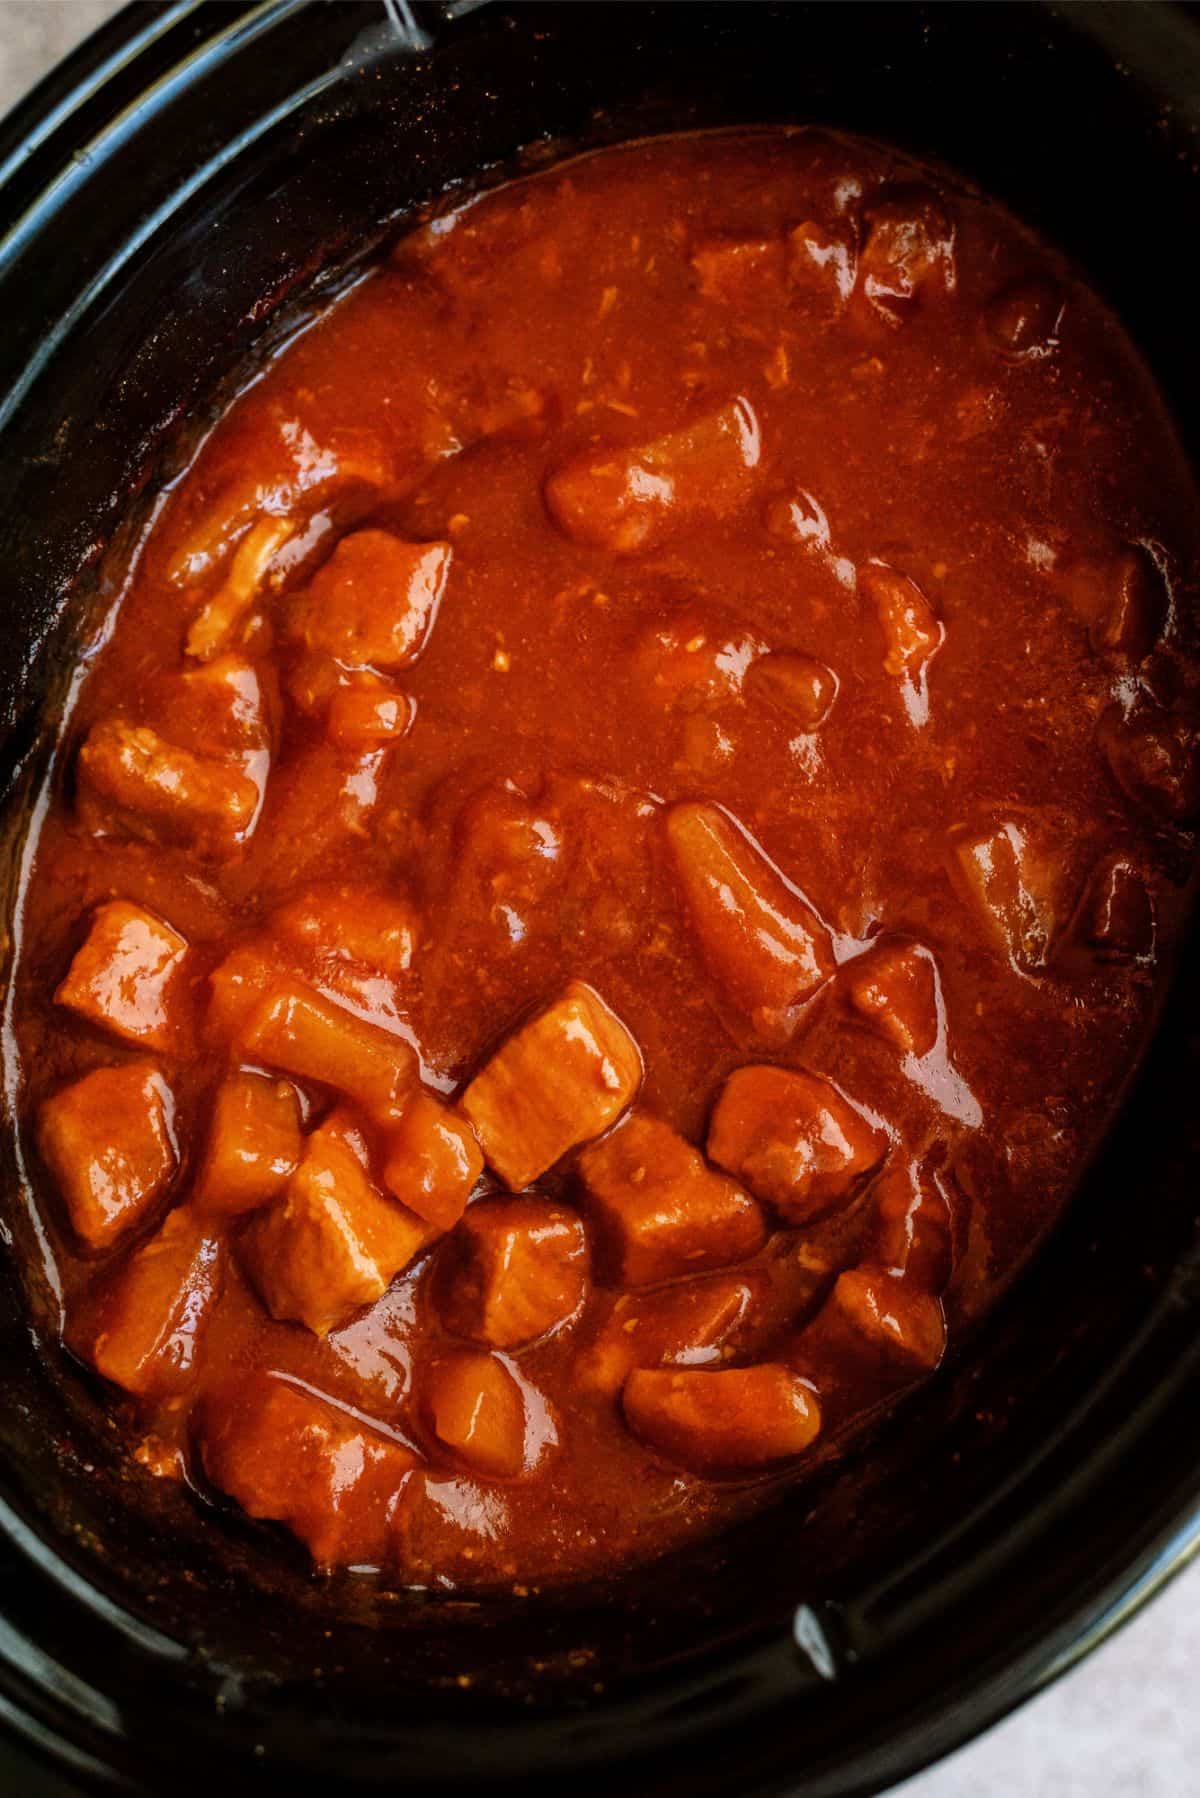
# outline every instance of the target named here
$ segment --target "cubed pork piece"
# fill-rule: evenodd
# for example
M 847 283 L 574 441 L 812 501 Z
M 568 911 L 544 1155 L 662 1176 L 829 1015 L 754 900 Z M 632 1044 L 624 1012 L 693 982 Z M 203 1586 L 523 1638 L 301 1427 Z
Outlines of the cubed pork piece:
M 838 693 L 839 683 L 834 671 L 817 659 L 796 652 L 772 652 L 754 661 L 747 670 L 745 689 L 748 698 L 769 705 L 799 731 L 809 733 L 819 728 L 828 717 Z
M 694 608 L 646 627 L 634 650 L 634 671 L 647 696 L 667 707 L 686 712 L 704 710 L 737 699 L 754 658 L 765 654 L 766 645 L 757 636 L 730 621 Z
M 1044 359 L 1057 349 L 1060 325 L 1068 300 L 1063 288 L 1053 280 L 1036 276 L 1021 279 L 1004 287 L 988 304 L 985 313 L 985 333 L 1007 361 L 1016 363 Z
M 305 1543 L 319 1566 L 382 1564 L 388 1556 L 391 1526 L 397 1499 L 420 1459 L 412 1449 L 335 1406 L 267 1374 L 255 1374 L 207 1397 L 199 1436 L 205 1476 L 253 1517 L 282 1522 Z
M 638 1369 L 629 1375 L 622 1394 L 626 1419 L 636 1434 L 665 1457 L 699 1474 L 721 1473 L 773 1464 L 802 1454 L 819 1433 L 821 1418 L 817 1396 L 809 1383 L 784 1365 L 766 1363 L 737 1369 Z
M 189 1207 L 172 1209 L 158 1232 L 132 1254 L 101 1299 L 87 1355 L 101 1375 L 138 1397 L 170 1398 L 186 1390 L 195 1379 L 200 1341 L 220 1288 L 222 1248 L 210 1225 Z
M 236 646 L 248 613 L 265 585 L 270 566 L 278 552 L 295 533 L 296 525 L 291 519 L 268 515 L 257 520 L 241 539 L 225 576 L 216 590 L 204 603 L 189 626 L 185 646 L 188 655 L 199 660 L 208 660 Z
M 265 782 L 266 760 L 275 740 L 279 701 L 275 678 L 268 666 L 237 655 L 221 655 L 206 663 L 166 678 L 161 687 L 160 709 L 176 743 L 202 757 L 217 754 L 237 763 L 261 788 Z
M 183 845 L 219 861 L 233 855 L 244 842 L 257 817 L 261 797 L 259 786 L 232 762 L 197 755 L 167 741 L 153 729 L 113 717 L 93 726 L 80 750 L 77 769 L 81 811 L 92 828 L 121 831 L 153 841 Z
M 901 695 L 910 721 L 917 726 L 927 723 L 929 712 L 927 678 L 929 666 L 945 640 L 945 629 L 920 587 L 908 577 L 879 561 L 868 561 L 858 569 L 858 588 L 876 612 L 885 643 L 884 670 L 901 683 Z
M 449 543 L 410 543 L 382 530 L 362 530 L 345 537 L 305 590 L 292 599 L 288 633 L 311 653 L 323 653 L 347 668 L 393 671 L 407 665 L 420 653 L 433 622 L 447 581 L 452 553 Z
M 300 948 L 315 965 L 338 959 L 396 980 L 410 971 L 419 935 L 419 921 L 413 905 L 401 895 L 358 884 L 341 883 L 311 887 L 272 913 L 268 927 L 272 934 Z
M 667 837 L 688 919 L 703 959 L 718 986 L 720 997 L 740 1014 L 763 1040 L 786 1040 L 794 1028 L 800 1006 L 834 969 L 829 933 L 804 896 L 783 877 L 749 835 L 719 806 L 689 801 L 670 808 L 666 823 Z
M 179 1046 L 181 1011 L 186 1002 L 186 989 L 181 978 L 188 945 L 183 937 L 155 914 L 123 900 L 113 900 L 96 908 L 87 934 L 54 998 L 90 1022 L 126 1041 L 169 1053 Z
M 877 315 L 891 325 L 901 324 L 914 308 L 952 290 L 955 284 L 954 227 L 940 199 L 928 188 L 914 186 L 891 190 L 873 202 L 866 211 L 867 235 L 858 261 L 862 294 Z
M 656 1284 L 709 1268 L 740 1261 L 757 1252 L 766 1238 L 766 1223 L 759 1205 L 734 1182 L 709 1168 L 698 1151 L 661 1119 L 636 1111 L 579 1156 L 579 1173 L 597 1230 L 600 1268 L 618 1284 L 629 1286 Z
M 960 889 L 970 901 L 992 944 L 1020 973 L 1035 973 L 1044 966 L 1059 928 L 1059 894 L 1062 884 L 1062 862 L 1034 844 L 1017 822 L 1006 821 L 977 833 L 966 832 L 953 839 L 951 873 Z
M 487 1160 L 514 1192 L 527 1187 L 575 1147 L 600 1135 L 630 1103 L 642 1082 L 642 1062 L 636 1042 L 598 994 L 582 981 L 571 981 L 561 995 L 513 1033 L 494 1054 L 462 1095 L 461 1106 L 474 1128 Z
M 847 996 L 855 1013 L 903 1054 L 922 1058 L 935 1046 L 939 1033 L 936 966 L 929 951 L 919 944 L 897 939 L 883 941 L 849 963 L 844 970 Z
M 489 1575 L 497 1580 L 512 1580 L 518 1570 L 515 1558 L 506 1562 L 504 1547 L 512 1538 L 512 1499 L 507 1491 L 463 1475 L 444 1477 L 418 1469 L 406 1484 L 396 1507 L 391 1546 L 393 1567 L 403 1584 L 440 1585 L 451 1582 L 472 1584 Z
M 761 459 L 759 422 L 749 400 L 740 397 L 647 444 L 598 452 L 551 473 L 545 484 L 545 501 L 552 520 L 566 536 L 583 545 L 623 554 L 648 550 L 693 515 L 723 516 L 736 509 L 752 493 Z
M 792 303 L 827 316 L 841 310 L 852 294 L 857 276 L 858 247 L 853 229 L 847 222 L 837 220 L 828 222 L 809 218 L 793 227 L 788 235 L 788 281 Z
M 400 741 L 410 729 L 415 715 L 415 705 L 407 695 L 374 676 L 358 674 L 349 683 L 336 687 L 330 699 L 326 716 L 326 728 L 329 739 L 338 748 L 360 749 Z
M 1081 908 L 1078 928 L 1086 945 L 1101 959 L 1115 961 L 1147 960 L 1153 953 L 1156 935 L 1155 905 L 1147 870 L 1129 857 L 1118 853 L 1103 858 L 1092 871 Z
M 357 1309 L 379 1298 L 393 1280 L 436 1234 L 424 1221 L 378 1190 L 370 1176 L 367 1146 L 352 1117 L 337 1111 L 306 1139 L 303 1157 L 280 1198 L 252 1218 L 239 1242 L 242 1261 L 272 1316 L 301 1322 L 319 1337 L 346 1322 Z
M 429 1426 L 439 1443 L 470 1469 L 487 1477 L 515 1478 L 526 1468 L 526 1400 L 518 1380 L 497 1356 L 478 1350 L 464 1350 L 441 1356 L 426 1370 L 423 1382 L 423 1403 Z
M 615 1397 L 630 1372 L 639 1367 L 716 1367 L 737 1348 L 744 1327 L 751 1320 L 756 1301 L 762 1301 L 762 1281 L 752 1273 L 691 1280 L 650 1293 L 625 1294 L 618 1298 L 608 1318 L 575 1365 L 574 1376 L 580 1387 Z
M 1125 549 L 1105 572 L 1101 584 L 1103 602 L 1090 630 L 1094 649 L 1118 661 L 1140 663 L 1150 654 L 1160 639 L 1171 609 L 1170 594 L 1161 568 L 1143 545 L 1133 545 Z
M 1097 735 L 1118 786 L 1140 807 L 1164 823 L 1185 824 L 1200 814 L 1200 732 L 1194 719 L 1146 705 L 1126 714 L 1120 705 L 1111 707 L 1100 720 Z
M 292 1082 L 244 1069 L 224 1079 L 214 1101 L 207 1142 L 193 1190 L 193 1205 L 207 1216 L 232 1216 L 253 1210 L 277 1198 L 299 1162 L 302 1151 L 300 1098 Z
M 377 1123 L 387 1126 L 398 1121 L 416 1080 L 416 1061 L 412 1048 L 402 1038 L 368 1023 L 302 984 L 282 983 L 251 1011 L 236 1039 L 242 1061 L 255 1062 L 327 1086 L 352 1099 Z
M 874 1266 L 862 1266 L 840 1274 L 828 1304 L 865 1342 L 888 1357 L 924 1370 L 936 1368 L 945 1350 L 945 1323 L 940 1301 L 896 1270 Z
M 392 1194 L 436 1229 L 447 1232 L 459 1221 L 473 1189 L 483 1171 L 483 1155 L 470 1123 L 455 1110 L 418 1088 L 409 1098 L 398 1122 L 388 1134 L 383 1171 L 384 1184 Z
M 900 1156 L 886 1167 L 873 1186 L 871 1200 L 875 1215 L 871 1261 L 902 1276 L 929 1293 L 939 1294 L 949 1282 L 954 1256 L 954 1223 L 946 1184 L 936 1170 Z
M 488 1198 L 471 1205 L 445 1251 L 438 1272 L 439 1307 L 446 1327 L 458 1336 L 501 1349 L 517 1348 L 542 1336 L 574 1316 L 584 1298 L 588 1281 L 587 1241 L 579 1216 L 566 1206 L 536 1195 Z
M 887 1139 L 829 1082 L 806 1071 L 750 1065 L 736 1070 L 725 1083 L 711 1118 L 708 1140 L 709 1158 L 741 1180 L 756 1196 L 774 1205 L 786 1221 L 797 1225 L 809 1222 L 849 1199 L 886 1153 Z
M 104 1250 L 140 1221 L 164 1192 L 177 1166 L 173 1095 L 155 1063 L 141 1060 L 114 1067 L 97 1069 L 44 1101 L 39 1118 L 39 1142 L 42 1156 L 60 1188 L 74 1232 L 87 1249 Z

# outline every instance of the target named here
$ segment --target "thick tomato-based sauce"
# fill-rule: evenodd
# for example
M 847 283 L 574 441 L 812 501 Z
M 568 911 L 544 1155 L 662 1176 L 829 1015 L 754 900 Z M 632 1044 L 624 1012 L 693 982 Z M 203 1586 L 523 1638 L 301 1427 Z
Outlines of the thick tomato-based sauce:
M 1055 1217 L 1137 1054 L 1185 907 L 1197 807 L 1196 492 L 1153 387 L 1117 324 L 1059 260 L 984 199 L 874 146 L 803 131 L 674 139 L 605 151 L 480 196 L 424 224 L 247 384 L 158 509 L 73 704 L 29 866 L 11 1011 L 35 1201 L 61 1289 L 63 1337 L 124 1406 L 131 1457 L 298 1535 L 318 1566 L 371 1566 L 401 1585 L 542 1581 L 601 1571 L 712 1529 L 828 1454 L 854 1452 L 854 1427 L 929 1373 Z

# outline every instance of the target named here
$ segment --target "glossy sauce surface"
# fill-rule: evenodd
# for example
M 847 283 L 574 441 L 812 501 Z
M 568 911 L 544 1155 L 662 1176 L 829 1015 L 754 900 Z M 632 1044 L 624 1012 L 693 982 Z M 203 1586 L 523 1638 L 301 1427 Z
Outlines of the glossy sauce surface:
M 368 1565 L 402 1585 L 549 1582 L 654 1554 L 730 1518 L 827 1453 L 855 1452 L 854 1427 L 931 1371 L 1054 1219 L 1135 1060 L 1185 912 L 1200 784 L 1196 729 L 1197 494 L 1158 399 L 1121 329 L 1064 265 L 993 205 L 877 147 L 816 133 L 769 131 L 667 140 L 603 152 L 487 194 L 426 224 L 247 385 L 157 513 L 71 712 L 27 884 L 11 1015 L 37 1205 L 62 1285 L 65 1340 L 110 1383 L 139 1461 L 295 1531 L 320 1565 Z

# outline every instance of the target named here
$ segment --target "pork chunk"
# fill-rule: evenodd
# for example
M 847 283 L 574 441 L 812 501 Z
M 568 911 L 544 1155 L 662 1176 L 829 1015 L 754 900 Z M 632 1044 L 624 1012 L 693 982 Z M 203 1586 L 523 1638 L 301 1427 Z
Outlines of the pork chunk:
M 515 1031 L 494 1054 L 464 1093 L 461 1104 L 481 1143 L 486 1160 L 515 1192 L 527 1187 L 572 1148 L 601 1134 L 630 1103 L 642 1081 L 642 1064 L 638 1047 L 618 1018 L 590 986 L 573 980 L 558 998 Z
M 689 802 L 673 806 L 667 816 L 667 837 L 688 919 L 702 956 L 724 997 L 764 1040 L 785 1040 L 792 1033 L 799 1006 L 834 969 L 829 933 L 800 892 L 789 884 L 752 840 L 720 806 Z
M 387 672 L 404 667 L 420 653 L 435 617 L 449 573 L 452 552 L 449 543 L 410 543 L 382 530 L 362 530 L 345 537 L 305 591 L 293 599 L 288 633 L 311 653 L 325 654 L 347 668 L 372 668 Z
M 511 1372 L 498 1357 L 479 1350 L 463 1350 L 437 1358 L 424 1377 L 424 1408 L 435 1438 L 470 1469 L 490 1478 L 515 1478 L 526 1466 L 526 1406 L 524 1393 Z
M 820 1409 L 812 1386 L 785 1366 L 766 1362 L 755 1366 L 714 1371 L 685 1369 L 637 1369 L 627 1378 L 623 1394 L 624 1413 L 634 1432 L 668 1459 L 698 1473 L 718 1473 L 771 1464 L 797 1456 L 809 1447 L 820 1431 Z
M 269 926 L 272 933 L 300 949 L 315 961 L 344 961 L 397 980 L 410 971 L 419 935 L 419 922 L 413 906 L 402 896 L 360 884 L 343 883 L 311 887 L 272 913 Z
M 841 1273 L 828 1303 L 865 1343 L 889 1356 L 925 1370 L 936 1367 L 945 1350 L 945 1324 L 940 1301 L 894 1269 L 863 1266 Z
M 745 1183 L 759 1198 L 774 1205 L 789 1223 L 808 1223 L 850 1197 L 861 1182 L 880 1162 L 888 1144 L 882 1132 L 869 1123 L 829 1082 L 805 1071 L 750 1065 L 737 1070 L 728 1078 L 712 1115 L 708 1139 L 709 1157 Z
M 446 1326 L 456 1335 L 501 1349 L 515 1348 L 542 1336 L 574 1315 L 585 1296 L 588 1273 L 586 1238 L 581 1220 L 571 1209 L 535 1195 L 484 1199 L 470 1206 L 449 1245 L 439 1273 L 440 1310 Z
M 869 561 L 858 569 L 858 588 L 876 611 L 885 645 L 884 670 L 900 682 L 903 701 L 911 723 L 920 726 L 928 720 L 929 710 L 927 686 L 928 667 L 944 643 L 945 629 L 920 587 L 911 579 L 880 561 Z
M 220 1241 L 189 1206 L 172 1210 L 157 1234 L 134 1252 L 102 1299 L 89 1352 L 92 1363 L 103 1376 L 137 1396 L 171 1397 L 187 1389 L 195 1377 L 199 1343 L 219 1291 L 222 1270 Z
M 240 1240 L 240 1257 L 268 1309 L 275 1318 L 298 1320 L 320 1337 L 344 1323 L 358 1308 L 379 1298 L 394 1278 L 427 1245 L 434 1233 L 424 1221 L 378 1190 L 370 1177 L 365 1141 L 351 1118 L 339 1111 L 307 1138 L 303 1157 L 280 1199 L 254 1216 Z
M 306 1544 L 316 1564 L 324 1566 L 380 1564 L 386 1559 L 396 1501 L 420 1458 L 409 1447 L 373 1430 L 344 1411 L 267 1374 L 257 1374 L 206 1400 L 200 1436 L 204 1471 L 214 1486 L 238 1502 L 250 1516 L 282 1522 Z
M 626 1294 L 618 1298 L 608 1319 L 576 1364 L 575 1376 L 582 1387 L 615 1396 L 630 1372 L 636 1367 L 715 1367 L 737 1345 L 741 1331 L 751 1317 L 756 1300 L 762 1300 L 761 1280 L 751 1273 L 691 1280 L 651 1293 Z
M 954 1258 L 953 1219 L 944 1181 L 934 1170 L 902 1158 L 887 1166 L 876 1182 L 871 1193 L 875 1214 L 871 1260 L 885 1269 L 898 1273 L 928 1293 L 941 1293 L 950 1278 Z
M 1036 845 L 1017 822 L 1006 821 L 977 833 L 964 833 L 954 839 L 951 871 L 959 887 L 968 898 L 992 943 L 1020 972 L 1034 973 L 1045 964 L 1060 924 L 1058 896 L 1062 878 L 1061 864 Z
M 847 996 L 856 1014 L 904 1054 L 922 1058 L 934 1047 L 939 1032 L 936 975 L 932 956 L 920 945 L 899 939 L 880 943 L 850 963 L 846 970 Z
M 164 1192 L 176 1166 L 173 1095 L 155 1064 L 144 1060 L 94 1071 L 45 1100 L 38 1120 L 41 1155 L 60 1187 L 74 1231 L 86 1248 L 104 1250 L 140 1220 Z
M 901 324 L 914 308 L 950 290 L 955 286 L 954 227 L 942 203 L 932 190 L 918 185 L 889 190 L 873 202 L 866 213 L 867 233 L 859 264 L 862 295 L 877 314 L 889 324 Z
M 232 1216 L 253 1210 L 277 1197 L 300 1160 L 302 1145 L 299 1095 L 292 1083 L 244 1069 L 228 1077 L 219 1088 L 214 1102 L 208 1138 L 193 1192 L 193 1204 L 206 1215 Z
M 306 1080 L 313 1080 L 353 1099 L 374 1120 L 385 1125 L 397 1122 L 417 1077 L 414 1052 L 405 1040 L 362 1020 L 350 1012 L 299 983 L 282 983 L 249 1013 L 236 1040 L 243 1060 L 267 1065 Z
M 326 719 L 327 736 L 336 747 L 352 749 L 364 749 L 400 741 L 411 728 L 415 715 L 415 706 L 410 698 L 387 683 L 366 675 L 359 675 L 346 684 L 337 687 L 330 698 Z
M 764 701 L 799 730 L 806 733 L 814 731 L 824 723 L 832 708 L 839 689 L 838 677 L 827 665 L 814 658 L 795 652 L 776 652 L 760 657 L 747 669 L 746 692 L 749 698 Z
M 188 946 L 184 938 L 156 915 L 121 899 L 98 906 L 92 917 L 88 934 L 55 994 L 56 1001 L 92 1023 L 129 1042 L 168 1052 L 178 1047 L 180 1009 L 185 1000 L 181 977 Z
M 743 1260 L 761 1248 L 767 1229 L 760 1207 L 734 1181 L 709 1169 L 700 1153 L 660 1119 L 635 1111 L 608 1135 L 584 1151 L 579 1160 L 579 1172 L 598 1231 L 602 1264 L 620 1285 L 633 1286 L 656 1284 L 690 1273 Z
M 78 765 L 80 804 L 85 819 L 93 828 L 121 830 L 154 841 L 180 843 L 214 859 L 226 859 L 240 848 L 256 819 L 261 798 L 259 786 L 231 762 L 197 755 L 173 744 L 148 727 L 113 718 L 94 725 L 79 752 Z
M 438 1230 L 449 1231 L 460 1219 L 472 1191 L 483 1170 L 483 1156 L 471 1125 L 452 1108 L 419 1089 L 408 1100 L 398 1123 L 389 1134 L 383 1173 L 384 1183 L 396 1198 Z

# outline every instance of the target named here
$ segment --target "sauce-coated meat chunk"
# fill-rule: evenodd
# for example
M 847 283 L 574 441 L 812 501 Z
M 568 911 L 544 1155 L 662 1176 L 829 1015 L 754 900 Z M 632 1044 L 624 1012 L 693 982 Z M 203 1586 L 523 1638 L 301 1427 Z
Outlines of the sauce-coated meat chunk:
M 859 269 L 862 290 L 868 302 L 887 323 L 899 324 L 917 303 L 952 289 L 955 283 L 954 228 L 942 204 L 930 188 L 907 187 L 886 193 L 867 210 L 867 237 L 860 256 Z
M 572 981 L 561 996 L 511 1035 L 467 1088 L 460 1102 L 480 1141 L 487 1160 L 515 1192 L 526 1187 L 563 1157 L 570 1149 L 601 1134 L 630 1103 L 642 1080 L 642 1062 L 636 1043 L 598 994 L 583 982 Z
M 176 1046 L 182 995 L 180 978 L 187 949 L 186 940 L 156 915 L 120 899 L 100 906 L 93 915 L 87 937 L 54 996 L 57 1002 L 126 1041 L 169 1052 Z
M 992 942 L 1021 972 L 1034 973 L 1044 965 L 1059 925 L 1057 897 L 1062 872 L 1052 859 L 1030 840 L 1022 826 L 1010 821 L 980 833 L 960 835 L 953 844 L 952 871 L 961 889 L 969 897 Z
M 316 967 L 333 963 L 350 963 L 397 981 L 410 970 L 419 936 L 419 923 L 414 908 L 403 897 L 363 885 L 345 883 L 313 887 L 299 894 L 270 915 L 269 929 L 286 942 L 298 946 Z
M 397 1498 L 419 1460 L 415 1452 L 390 1437 L 378 1433 L 339 1408 L 265 1373 L 226 1392 L 214 1394 L 205 1407 L 201 1433 L 201 1450 L 205 1473 L 214 1486 L 235 1500 L 250 1516 L 285 1523 L 306 1545 L 319 1566 L 380 1564 L 386 1559 Z
M 113 830 L 168 843 L 183 843 L 218 860 L 236 853 L 254 824 L 260 804 L 260 788 L 232 762 L 197 755 L 166 740 L 151 728 L 115 718 L 94 725 L 81 748 L 77 765 L 81 810 L 91 828 Z
M 358 1308 L 379 1298 L 393 1279 L 436 1234 L 424 1221 L 378 1190 L 370 1175 L 366 1145 L 352 1118 L 337 1112 L 307 1138 L 303 1157 L 280 1199 L 253 1217 L 239 1243 L 242 1260 L 270 1313 L 278 1319 L 296 1319 L 320 1337 L 347 1321 Z
M 450 1107 L 418 1089 L 407 1101 L 399 1121 L 389 1134 L 383 1176 L 386 1187 L 412 1211 L 440 1231 L 450 1230 L 457 1223 L 483 1170 L 483 1157 L 471 1125 Z
M 409 696 L 368 675 L 359 675 L 352 680 L 336 688 L 329 701 L 326 722 L 327 735 L 333 744 L 341 748 L 364 749 L 401 740 L 411 728 L 415 715 L 415 708 Z
M 935 1045 L 938 1034 L 938 997 L 935 965 L 929 952 L 917 944 L 898 940 L 881 943 L 850 963 L 845 975 L 850 1003 L 857 1015 L 903 1053 L 923 1058 Z
M 757 659 L 747 670 L 746 689 L 748 697 L 764 701 L 801 731 L 812 732 L 825 722 L 836 699 L 839 683 L 832 669 L 815 658 L 792 652 L 774 652 Z
M 498 1357 L 480 1350 L 463 1350 L 438 1358 L 424 1376 L 424 1405 L 433 1434 L 466 1466 L 486 1477 L 513 1478 L 523 1471 L 526 1461 L 526 1402 L 518 1381 Z
M 693 1272 L 742 1260 L 761 1248 L 767 1230 L 760 1208 L 734 1181 L 710 1169 L 699 1152 L 661 1120 L 646 1113 L 634 1112 L 599 1142 L 586 1149 L 579 1159 L 579 1172 L 598 1231 L 602 1264 L 621 1285 L 636 1286 L 660 1283 Z
M 139 1221 L 164 1191 L 175 1169 L 174 1099 L 166 1082 L 153 1062 L 140 1061 L 94 1071 L 45 1100 L 39 1117 L 39 1143 L 44 1160 L 58 1183 L 75 1233 L 87 1249 L 103 1250 Z
M 292 1083 L 246 1069 L 229 1076 L 221 1085 L 214 1100 L 207 1141 L 193 1191 L 193 1204 L 209 1215 L 234 1216 L 254 1209 L 277 1197 L 299 1161 L 302 1150 L 300 1101 Z
M 718 806 L 696 803 L 674 805 L 667 817 L 667 836 L 687 915 L 702 955 L 719 988 L 720 996 L 740 1012 L 764 1040 L 785 1040 L 792 1032 L 800 1005 L 832 971 L 833 961 L 828 932 L 804 897 L 788 883 L 749 836 Z
M 283 983 L 252 1009 L 239 1034 L 238 1042 L 244 1060 L 257 1061 L 304 1079 L 317 1081 L 355 1100 L 373 1119 L 384 1124 L 398 1120 L 416 1078 L 414 1053 L 406 1041 L 365 1021 L 298 983 Z
M 738 698 L 748 671 L 766 646 L 753 633 L 694 608 L 651 625 L 642 634 L 635 649 L 634 667 L 648 695 L 663 705 L 689 712 L 707 709 Z
M 1082 904 L 1079 924 L 1085 943 L 1103 959 L 1117 961 L 1146 959 L 1152 955 L 1156 936 L 1155 906 L 1146 871 L 1127 857 L 1117 854 L 1106 858 L 1094 869 Z
M 446 1250 L 439 1272 L 440 1310 L 446 1326 L 456 1335 L 501 1349 L 517 1348 L 547 1333 L 574 1315 L 586 1294 L 588 1273 L 587 1245 L 582 1223 L 575 1211 L 535 1195 L 483 1199 L 469 1208 Z
M 434 620 L 447 579 L 452 555 L 449 543 L 412 544 L 381 530 L 363 530 L 344 538 L 304 592 L 293 599 L 289 622 L 290 634 L 311 653 L 325 653 L 346 668 L 374 668 L 386 672 L 403 667 L 419 654 Z
M 419 1469 L 407 1480 L 396 1505 L 390 1552 L 400 1578 L 405 1584 L 434 1585 L 488 1583 L 513 1577 L 517 1563 L 507 1547 L 512 1534 L 515 1495 L 493 1485 L 462 1475 L 447 1478 Z
M 1150 814 L 1168 823 L 1184 824 L 1200 813 L 1200 734 L 1195 723 L 1180 715 L 1146 707 L 1124 716 L 1119 707 L 1112 707 L 1101 720 L 1098 734 L 1114 778 L 1127 795 Z
M 1143 545 L 1134 545 L 1127 548 L 1104 573 L 1101 583 L 1102 603 L 1091 629 L 1091 639 L 1097 650 L 1118 659 L 1136 663 L 1144 660 L 1159 641 L 1170 610 L 1170 596 L 1161 568 Z
M 633 1368 L 671 1366 L 699 1368 L 719 1364 L 737 1345 L 742 1327 L 752 1320 L 754 1304 L 762 1298 L 762 1281 L 752 1273 L 691 1280 L 650 1293 L 627 1294 L 618 1298 L 608 1319 L 577 1363 L 577 1376 L 584 1387 L 615 1396 Z
M 886 647 L 884 670 L 900 681 L 905 708 L 913 725 L 923 725 L 928 719 L 927 671 L 930 663 L 942 645 L 946 631 L 916 582 L 879 561 L 865 563 L 858 571 L 859 588 L 876 611 Z
M 209 660 L 234 646 L 247 614 L 265 583 L 271 564 L 278 552 L 295 532 L 295 523 L 283 517 L 265 516 L 254 523 L 238 545 L 224 579 L 196 616 L 189 627 L 186 639 L 186 653 L 199 660 Z
M 624 1412 L 634 1432 L 668 1458 L 698 1473 L 719 1473 L 772 1464 L 802 1454 L 820 1433 L 820 1407 L 810 1383 L 780 1364 L 765 1363 L 754 1366 L 713 1371 L 684 1369 L 637 1369 L 626 1380 L 623 1395 Z
M 638 447 L 608 450 L 558 469 L 546 479 L 545 498 L 552 519 L 567 536 L 584 545 L 625 554 L 651 549 L 692 514 L 724 515 L 738 506 L 749 494 L 761 457 L 760 425 L 749 401 L 741 397 L 677 430 Z
M 873 1186 L 871 1197 L 875 1212 L 873 1260 L 886 1269 L 904 1276 L 926 1291 L 939 1294 L 949 1281 L 954 1259 L 954 1223 L 944 1181 L 933 1169 L 900 1159 L 886 1167 Z
M 862 1116 L 829 1082 L 805 1071 L 751 1065 L 737 1070 L 728 1078 L 714 1109 L 709 1129 L 708 1156 L 744 1182 L 755 1195 L 774 1205 L 788 1222 L 806 1223 L 848 1198 L 881 1160 L 887 1146 L 883 1133 Z
M 102 1298 L 94 1334 L 87 1354 L 101 1374 L 134 1395 L 163 1397 L 184 1391 L 194 1380 L 199 1342 L 218 1294 L 221 1276 L 221 1245 L 208 1226 L 189 1206 L 171 1211 L 157 1234 L 136 1250 Z
M 945 1349 L 945 1325 L 940 1301 L 892 1269 L 864 1266 L 841 1273 L 828 1303 L 870 1347 L 926 1370 L 937 1366 Z

